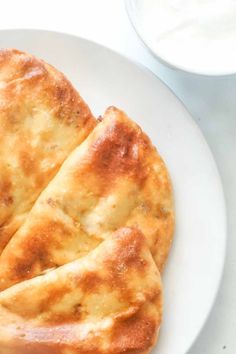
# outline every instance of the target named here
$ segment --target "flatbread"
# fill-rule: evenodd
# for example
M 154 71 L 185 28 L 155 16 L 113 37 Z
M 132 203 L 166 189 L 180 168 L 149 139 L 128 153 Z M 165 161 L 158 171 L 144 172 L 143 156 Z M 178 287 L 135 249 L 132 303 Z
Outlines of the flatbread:
M 58 71 L 51 66 L 29 54 L 12 49 L 0 50 L 0 176 L 0 254 L 9 240 L 25 219 L 29 211 L 40 193 L 56 173 L 64 160 L 73 149 L 84 140 L 96 123 L 88 107 L 67 79 Z
M 159 272 L 154 262 L 144 237 L 137 229 L 123 228 L 114 233 L 86 256 L 53 270 L 43 275 L 16 285 L 0 293 L 0 354 L 112 354 L 137 354 L 148 353 L 155 343 L 160 325 L 162 314 L 162 286 Z
M 103 119 L 81 145 L 75 149 L 65 162 L 58 173 L 43 192 L 32 209 L 25 223 L 14 236 L 5 249 L 0 258 L 0 290 L 5 289 L 16 283 L 36 276 L 52 268 L 65 264 L 85 255 L 91 250 L 95 248 L 114 231 L 123 226 L 136 227 L 144 234 L 159 270 L 163 268 L 171 243 L 174 223 L 171 185 L 165 165 L 148 138 L 137 125 L 133 122 L 121 111 L 111 106 L 106 112 Z

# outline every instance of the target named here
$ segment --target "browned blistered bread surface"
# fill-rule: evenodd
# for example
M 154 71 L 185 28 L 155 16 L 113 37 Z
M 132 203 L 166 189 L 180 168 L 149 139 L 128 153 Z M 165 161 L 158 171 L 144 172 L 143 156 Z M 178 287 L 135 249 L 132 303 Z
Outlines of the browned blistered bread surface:
M 174 224 L 172 189 L 166 166 L 148 137 L 124 112 L 114 107 L 108 108 L 103 117 L 96 122 L 87 106 L 63 75 L 47 64 L 27 54 L 14 50 L 0 51 L 0 267 L 0 354 L 148 354 L 156 343 L 161 322 L 163 295 L 160 275 L 168 255 L 172 240 Z
M 0 293 L 0 334 L 1 342 L 0 353 L 27 354 L 56 354 L 74 354 L 139 353 L 145 352 L 151 348 L 155 342 L 160 324 L 162 312 L 162 287 L 159 273 L 148 248 L 145 239 L 137 229 L 123 228 L 117 231 L 86 256 L 53 270 L 48 273 L 25 282 L 20 283 Z
M 123 112 L 111 106 L 106 112 L 104 118 L 81 145 L 75 149 L 62 166 L 58 173 L 43 192 L 37 201 L 24 224 L 17 232 L 4 250 L 0 259 L 0 288 L 4 289 L 16 283 L 33 277 L 53 268 L 74 260 L 86 254 L 95 247 L 117 229 L 124 226 L 135 227 L 143 232 L 159 269 L 161 270 L 166 259 L 171 244 L 173 229 L 173 214 L 171 193 L 171 187 L 166 167 L 148 138 L 137 125 L 130 120 Z
M 55 174 L 66 157 L 88 134 L 94 125 L 95 121 L 88 107 L 76 91 L 62 74 L 46 63 L 28 54 L 15 50 L 0 50 L 0 253 L 10 238 L 22 223 L 38 196 Z

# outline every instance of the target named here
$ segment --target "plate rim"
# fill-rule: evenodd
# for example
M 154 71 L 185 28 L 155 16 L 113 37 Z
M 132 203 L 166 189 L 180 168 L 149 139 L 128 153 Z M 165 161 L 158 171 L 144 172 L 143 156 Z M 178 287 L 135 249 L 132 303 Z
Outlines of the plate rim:
M 190 342 L 189 346 L 185 350 L 183 354 L 187 354 L 201 333 L 211 313 L 216 302 L 223 276 L 225 267 L 227 244 L 228 236 L 227 229 L 228 231 L 227 222 L 227 211 L 225 194 L 221 177 L 217 164 L 212 151 L 203 133 L 190 112 L 183 102 L 167 84 L 150 69 L 141 63 L 130 57 L 96 41 L 78 35 L 60 31 L 35 28 L 10 28 L 8 29 L 0 29 L 0 38 L 2 33 L 18 32 L 27 33 L 47 33 L 50 35 L 56 35 L 74 38 L 76 40 L 82 41 L 104 50 L 117 56 L 128 63 L 138 67 L 139 70 L 153 79 L 158 81 L 164 88 L 172 94 L 179 103 L 182 108 L 186 113 L 184 118 L 190 122 L 201 139 L 202 144 L 204 144 L 210 158 L 211 158 L 211 162 L 215 169 L 215 176 L 220 199 L 221 199 L 222 217 L 222 229 L 224 229 L 224 233 L 222 233 L 222 240 L 223 248 L 221 248 L 221 263 L 216 282 L 214 292 L 212 292 L 211 301 L 206 312 L 201 324 Z M 128 2 L 129 0 L 124 1 Z

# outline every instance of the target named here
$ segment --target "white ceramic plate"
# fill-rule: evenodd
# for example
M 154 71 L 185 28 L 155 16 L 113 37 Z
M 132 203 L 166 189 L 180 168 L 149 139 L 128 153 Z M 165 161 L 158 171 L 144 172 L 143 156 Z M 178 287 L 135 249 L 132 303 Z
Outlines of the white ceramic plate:
M 106 48 L 94 43 L 69 35 L 43 31 L 27 30 L 9 30 L 0 32 L 0 47 L 13 47 L 30 52 L 44 59 L 65 73 L 78 89 L 96 115 L 102 114 L 107 106 L 116 105 L 126 111 L 130 117 L 136 120 L 149 135 L 166 162 L 172 178 L 175 193 L 176 215 L 177 224 L 174 243 L 164 275 L 165 300 L 164 319 L 159 342 L 154 350 L 154 354 L 185 354 L 195 339 L 202 327 L 212 306 L 219 286 L 225 255 L 226 228 L 224 199 L 219 175 L 211 153 L 200 131 L 182 104 L 158 78 L 143 68 Z

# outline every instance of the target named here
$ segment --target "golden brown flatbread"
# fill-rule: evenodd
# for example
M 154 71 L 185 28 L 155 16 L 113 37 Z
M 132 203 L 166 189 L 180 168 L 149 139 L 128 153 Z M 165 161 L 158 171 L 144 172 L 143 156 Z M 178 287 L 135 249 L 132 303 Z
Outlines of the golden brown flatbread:
M 155 343 L 162 316 L 162 288 L 160 275 L 154 262 L 144 237 L 137 229 L 123 228 L 114 233 L 86 256 L 49 272 L 43 275 L 16 285 L 0 293 L 0 354 L 125 354 L 137 354 L 148 353 Z
M 106 112 L 103 119 L 95 128 L 81 145 L 73 151 L 54 178 L 40 196 L 37 201 L 24 224 L 13 237 L 0 257 L 0 286 L 2 290 L 26 279 L 32 278 L 52 268 L 57 267 L 83 256 L 95 248 L 114 231 L 124 226 L 138 228 L 145 236 L 159 270 L 163 268 L 171 244 L 174 223 L 171 186 L 167 170 L 162 160 L 148 138 L 137 125 L 133 122 L 121 111 L 111 106 Z
M 0 253 L 16 230 L 20 227 L 38 196 L 55 174 L 64 160 L 73 149 L 84 140 L 96 123 L 88 107 L 63 74 L 41 60 L 37 59 L 31 55 L 12 49 L 7 50 L 0 50 Z

